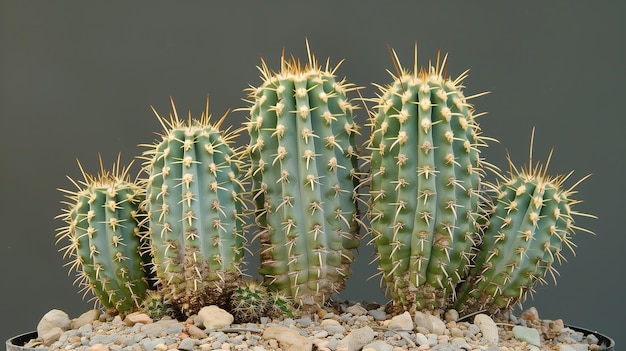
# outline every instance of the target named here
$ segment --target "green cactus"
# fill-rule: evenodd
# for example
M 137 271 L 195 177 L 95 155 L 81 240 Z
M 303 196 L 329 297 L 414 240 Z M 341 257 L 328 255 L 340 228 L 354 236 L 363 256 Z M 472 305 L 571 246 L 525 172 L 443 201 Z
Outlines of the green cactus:
M 177 311 L 172 304 L 168 302 L 167 298 L 165 297 L 161 291 L 157 291 L 149 290 L 141 306 L 141 310 L 149 316 L 154 320 L 159 320 L 166 316 L 175 317 L 180 317 L 177 315 Z
M 231 310 L 236 319 L 239 323 L 248 322 L 258 322 L 261 316 L 276 318 L 285 317 L 290 318 L 296 316 L 297 310 L 290 299 L 278 292 L 270 290 L 265 286 L 254 281 L 245 280 L 236 288 L 231 297 Z
M 332 294 L 343 289 L 353 260 L 352 250 L 359 245 L 359 225 L 356 185 L 359 184 L 355 138 L 358 128 L 352 118 L 353 106 L 345 94 L 355 88 L 350 84 L 335 79 L 336 68 L 321 68 L 309 50 L 309 63 L 303 66 L 298 60 L 281 58 L 281 72 L 273 72 L 262 61 L 262 86 L 251 90 L 252 105 L 249 109 L 248 131 L 251 138 L 247 153 L 251 164 L 252 194 L 256 209 L 255 217 L 260 229 L 258 236 L 261 242 L 261 266 L 259 271 L 270 288 L 284 293 L 304 309 L 314 309 L 326 302 Z
M 59 251 L 64 250 L 64 258 L 69 258 L 70 272 L 75 271 L 79 274 L 76 281 L 86 293 L 91 292 L 104 307 L 124 313 L 138 308 L 145 296 L 148 282 L 145 266 L 148 260 L 141 254 L 147 244 L 145 229 L 140 225 L 142 213 L 141 204 L 145 197 L 144 187 L 136 182 L 131 182 L 128 173 L 129 168 L 120 168 L 120 156 L 111 171 L 105 170 L 100 157 L 100 173 L 95 176 L 86 173 L 80 163 L 78 164 L 83 176 L 84 180 L 76 181 L 68 177 L 78 190 L 74 191 L 61 189 L 68 200 L 63 203 L 68 206 L 58 218 L 62 218 L 68 225 L 58 229 L 57 244 L 65 239 L 70 242 Z
M 207 98 L 206 109 L 198 121 L 191 118 L 186 122 L 179 119 L 172 100 L 173 111 L 168 119 L 154 111 L 165 130 L 161 135 L 162 139 L 144 153 L 145 168 L 149 175 L 146 198 L 152 242 L 151 251 L 158 285 L 165 293 L 168 301 L 185 314 L 190 315 L 197 312 L 202 307 L 209 304 L 225 305 L 239 277 L 244 251 L 245 221 L 243 217 L 246 207 L 242 195 L 244 191 L 241 167 L 237 151 L 231 148 L 232 141 L 238 133 L 220 129 L 226 115 L 214 124 L 208 112 L 209 104 Z
M 479 147 L 486 145 L 487 138 L 483 137 L 473 109 L 462 92 L 465 73 L 453 80 L 445 76 L 446 59 L 437 59 L 436 66 L 417 69 L 417 47 L 413 72 L 404 69 L 393 51 L 394 63 L 398 71 L 391 85 L 379 87 L 381 92 L 377 101 L 377 112 L 371 117 L 371 135 L 366 147 L 371 151 L 369 216 L 371 224 L 372 241 L 376 248 L 380 270 L 397 310 L 419 310 L 445 307 L 453 296 L 455 286 L 463 277 L 472 259 L 472 247 L 477 237 L 478 228 L 477 219 L 481 216 L 480 199 L 480 186 L 486 164 L 480 157 Z
M 470 312 L 485 309 L 492 313 L 498 310 L 511 308 L 517 303 L 523 302 L 528 293 L 532 293 L 535 283 L 546 283 L 544 278 L 549 272 L 555 281 L 555 261 L 561 263 L 564 259 L 562 251 L 564 245 L 574 252 L 571 237 L 576 229 L 591 232 L 574 225 L 573 215 L 577 215 L 595 218 L 591 215 L 573 211 L 572 206 L 579 202 L 570 197 L 575 193 L 574 189 L 585 177 L 570 188 L 564 188 L 564 182 L 571 174 L 566 175 L 550 176 L 547 172 L 550 156 L 545 166 L 538 163 L 532 164 L 532 152 L 529 164 L 519 171 L 509 159 L 510 169 L 508 177 L 500 175 L 502 183 L 490 185 L 495 192 L 494 202 L 486 224 L 482 242 L 478 247 L 479 253 L 475 260 L 475 267 L 471 270 L 467 281 L 461 284 L 455 307 L 460 311 Z

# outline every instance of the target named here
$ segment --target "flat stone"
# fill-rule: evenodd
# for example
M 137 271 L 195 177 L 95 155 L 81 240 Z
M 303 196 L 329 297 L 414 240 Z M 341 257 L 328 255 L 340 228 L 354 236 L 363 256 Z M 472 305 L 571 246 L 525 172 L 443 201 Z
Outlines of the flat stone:
M 350 313 L 355 316 L 360 316 L 365 315 L 369 312 L 366 309 L 359 304 L 355 304 L 348 307 L 347 307 L 345 311 L 348 313 Z
M 515 338 L 519 340 L 524 341 L 532 345 L 540 346 L 540 337 L 539 333 L 537 329 L 520 326 L 516 326 L 512 329 Z
M 498 328 L 496 324 L 491 317 L 485 314 L 479 314 L 474 317 L 474 323 L 479 329 L 482 334 L 483 338 L 495 346 L 497 346 L 499 341 Z
M 359 351 L 366 345 L 374 340 L 375 334 L 372 328 L 368 326 L 360 328 L 351 330 L 343 339 L 338 342 L 337 349 L 344 349 L 348 351 Z
M 203 330 L 198 327 L 194 325 L 190 325 L 187 327 L 187 331 L 189 335 L 193 338 L 198 339 L 203 339 L 209 336 L 203 331 Z
M 47 330 L 45 334 L 38 334 L 41 339 L 44 345 L 48 346 L 55 342 L 59 340 L 61 336 L 64 332 L 64 330 L 59 327 L 54 327 L 53 329 Z
M 168 328 L 175 324 L 179 324 L 179 322 L 175 320 L 164 319 L 153 323 L 141 326 L 140 331 L 147 336 L 152 338 L 160 336 L 162 334 L 167 334 Z
M 188 351 L 193 350 L 196 345 L 197 341 L 191 338 L 185 338 L 187 339 L 183 339 L 179 344 L 178 349 L 181 350 Z
M 124 321 L 127 325 L 134 325 L 139 323 L 144 324 L 149 324 L 153 322 L 153 319 L 146 314 L 144 313 L 139 312 L 135 312 L 127 315 Z
M 211 329 L 211 330 L 224 328 L 229 326 L 233 323 L 234 319 L 233 315 L 217 306 L 212 305 L 204 307 L 198 312 L 198 316 L 206 329 Z
M 267 327 L 263 333 L 262 338 L 267 339 L 275 339 L 283 351 L 311 351 L 313 345 L 312 340 L 303 336 L 297 331 L 288 327 Z
M 100 317 L 101 312 L 98 310 L 90 310 L 86 312 L 85 312 L 78 317 L 76 318 L 71 320 L 71 329 L 78 329 L 95 321 Z
M 414 328 L 413 320 L 409 312 L 403 312 L 405 313 L 392 317 L 387 327 L 391 329 L 397 330 L 408 331 L 412 331 Z

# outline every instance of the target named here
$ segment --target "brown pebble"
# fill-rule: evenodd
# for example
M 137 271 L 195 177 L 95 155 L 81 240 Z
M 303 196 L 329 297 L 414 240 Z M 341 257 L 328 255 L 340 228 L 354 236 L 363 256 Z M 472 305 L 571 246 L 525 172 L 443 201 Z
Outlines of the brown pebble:
M 109 351 L 109 348 L 104 345 L 100 343 L 96 344 L 95 344 L 87 348 L 87 351 Z

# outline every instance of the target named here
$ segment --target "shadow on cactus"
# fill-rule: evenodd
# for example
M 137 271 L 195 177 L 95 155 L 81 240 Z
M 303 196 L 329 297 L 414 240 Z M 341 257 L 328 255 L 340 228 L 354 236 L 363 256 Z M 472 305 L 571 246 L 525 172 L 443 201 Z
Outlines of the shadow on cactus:
M 455 79 L 448 78 L 446 57 L 425 68 L 417 68 L 417 45 L 412 72 L 403 68 L 395 52 L 390 50 L 396 71 L 391 85 L 379 86 L 380 94 L 374 101 L 376 110 L 370 117 L 371 134 L 366 146 L 371 151 L 370 162 L 369 218 L 371 223 L 370 233 L 376 249 L 380 273 L 393 301 L 395 312 L 444 308 L 452 302 L 456 285 L 463 279 L 471 264 L 473 257 L 472 247 L 478 242 L 478 220 L 483 214 L 481 207 L 481 180 L 490 165 L 481 159 L 479 148 L 485 146 L 490 139 L 482 136 L 474 109 L 462 91 L 467 71 Z
M 67 226 L 58 229 L 57 242 L 65 241 L 70 242 L 59 251 L 64 250 L 64 258 L 69 258 L 70 272 L 76 271 L 78 276 L 75 282 L 81 287 L 85 294 L 92 293 L 97 301 L 107 308 L 123 313 L 137 309 L 141 304 L 148 288 L 148 277 L 145 266 L 149 258 L 142 254 L 147 244 L 145 229 L 140 224 L 143 210 L 140 205 L 145 198 L 144 186 L 138 182 L 131 182 L 128 173 L 130 165 L 126 168 L 120 168 L 120 156 L 114 164 L 111 171 L 105 170 L 100 157 L 100 173 L 92 175 L 85 172 L 79 161 L 78 165 L 83 176 L 83 180 L 74 180 L 68 177 L 76 187 L 75 191 L 60 189 L 65 195 L 68 201 L 62 202 L 68 206 L 61 215 L 57 216 L 67 223 Z
M 478 247 L 478 254 L 467 281 L 460 285 L 458 296 L 455 306 L 458 311 L 472 312 L 485 309 L 491 313 L 512 308 L 515 304 L 523 302 L 528 294 L 532 294 L 534 286 L 538 283 L 545 283 L 545 275 L 550 274 L 556 283 L 557 272 L 553 264 L 565 261 L 562 250 L 565 246 L 574 253 L 571 237 L 576 230 L 593 233 L 574 224 L 574 216 L 597 218 L 592 215 L 575 211 L 571 208 L 581 202 L 571 197 L 576 193 L 575 187 L 591 175 L 584 177 L 567 189 L 563 184 L 573 174 L 550 176 L 547 171 L 552 154 L 552 150 L 545 165 L 538 162 L 533 165 L 532 154 L 533 137 L 531 144 L 529 163 L 519 170 L 507 156 L 510 168 L 508 176 L 497 174 L 501 181 L 490 185 L 493 195 L 493 204 L 486 222 L 482 241 Z
M 209 114 L 209 103 L 207 98 L 206 108 L 199 119 L 193 119 L 190 114 L 187 121 L 179 119 L 173 100 L 169 118 L 161 116 L 154 111 L 164 130 L 160 139 L 143 154 L 145 170 L 148 175 L 146 198 L 151 241 L 151 253 L 158 287 L 168 302 L 184 314 L 192 315 L 205 305 L 226 305 L 241 273 L 242 258 L 244 254 L 245 228 L 244 212 L 246 205 L 242 197 L 244 186 L 238 152 L 230 146 L 239 132 L 220 129 L 227 115 L 213 123 Z
M 259 228 L 258 237 L 261 243 L 261 262 L 259 271 L 266 285 L 290 297 L 305 310 L 314 310 L 325 303 L 333 294 L 342 290 L 349 275 L 353 252 L 360 243 L 358 204 L 356 189 L 360 182 L 357 172 L 357 153 L 355 139 L 359 130 L 352 117 L 353 106 L 345 93 L 357 89 L 344 81 L 337 81 L 334 75 L 339 66 L 322 68 L 310 51 L 307 43 L 308 63 L 304 65 L 294 58 L 286 59 L 283 52 L 280 72 L 271 71 L 263 60 L 261 69 L 262 86 L 250 89 L 250 119 L 247 125 L 250 138 L 247 154 L 252 182 L 252 196 L 255 207 L 255 218 Z

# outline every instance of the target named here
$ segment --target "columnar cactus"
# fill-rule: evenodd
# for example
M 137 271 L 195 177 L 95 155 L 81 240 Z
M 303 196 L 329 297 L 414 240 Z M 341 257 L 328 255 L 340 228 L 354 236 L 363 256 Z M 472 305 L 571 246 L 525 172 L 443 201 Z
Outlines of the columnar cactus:
M 151 251 L 158 285 L 172 304 L 189 316 L 207 304 L 224 305 L 236 284 L 236 278 L 240 277 L 242 260 L 244 252 L 244 211 L 246 207 L 243 198 L 242 172 L 236 151 L 231 148 L 231 143 L 238 133 L 219 130 L 226 116 L 212 124 L 207 101 L 206 110 L 198 120 L 190 118 L 187 122 L 179 119 L 172 101 L 173 112 L 168 119 L 155 112 L 164 129 L 161 140 L 143 155 L 147 160 L 145 167 L 149 175 L 146 198 L 152 242 Z
M 366 147 L 371 151 L 369 216 L 371 223 L 372 240 L 376 248 L 380 270 L 397 310 L 418 310 L 444 307 L 453 296 L 455 286 L 463 277 L 472 259 L 472 247 L 477 237 L 478 229 L 477 220 L 482 213 L 479 205 L 481 179 L 484 172 L 479 147 L 486 145 L 472 108 L 461 90 L 465 73 L 453 80 L 444 75 L 445 60 L 437 60 L 436 67 L 417 69 L 417 51 L 413 72 L 403 69 L 394 53 L 398 73 L 391 85 L 379 87 L 381 92 L 377 100 L 377 110 L 371 119 L 371 135 Z
M 501 176 L 502 182 L 493 186 L 495 193 L 493 207 L 490 212 L 482 243 L 478 246 L 479 252 L 467 281 L 461 284 L 456 309 L 470 312 L 486 308 L 492 313 L 500 309 L 508 309 L 523 301 L 528 293 L 532 293 L 534 285 L 539 282 L 544 283 L 544 278 L 548 272 L 555 278 L 555 260 L 560 263 L 563 259 L 562 249 L 565 244 L 573 252 L 573 244 L 570 239 L 575 229 L 587 230 L 574 226 L 573 215 L 593 216 L 573 211 L 572 206 L 579 202 L 570 197 L 575 193 L 574 186 L 564 189 L 563 182 L 571 175 L 548 176 L 547 165 L 543 166 L 539 163 L 533 165 L 532 161 L 520 171 L 509 161 L 511 168 L 508 177 Z
M 136 182 L 131 182 L 128 176 L 128 168 L 120 169 L 119 156 L 111 171 L 105 170 L 100 159 L 101 171 L 95 176 L 85 172 L 79 161 L 78 165 L 85 180 L 79 181 L 71 180 L 78 190 L 74 191 L 58 189 L 65 193 L 67 199 L 65 212 L 57 217 L 66 221 L 67 226 L 59 228 L 57 243 L 61 241 L 70 241 L 64 248 L 64 258 L 70 258 L 70 272 L 75 271 L 79 274 L 76 281 L 86 292 L 91 292 L 103 306 L 124 313 L 138 308 L 145 296 L 148 284 L 145 266 L 147 259 L 143 258 L 141 253 L 146 243 L 145 231 L 139 223 L 142 219 L 141 203 L 145 197 L 144 187 Z
M 351 271 L 349 265 L 353 259 L 352 249 L 359 246 L 358 208 L 355 188 L 358 183 L 356 145 L 357 126 L 352 118 L 353 106 L 346 95 L 353 87 L 345 82 L 335 80 L 335 69 L 321 68 L 313 55 L 309 51 L 309 62 L 304 66 L 294 59 L 281 58 L 281 72 L 272 72 L 263 61 L 261 70 L 263 83 L 260 87 L 251 89 L 250 98 L 254 101 L 249 109 L 250 117 L 247 127 L 251 138 L 247 153 L 249 158 L 252 181 L 252 195 L 256 208 L 255 217 L 260 229 L 261 253 L 261 273 L 266 284 L 272 289 L 284 292 L 304 309 L 315 308 L 329 299 L 330 295 L 343 289 L 346 280 Z

